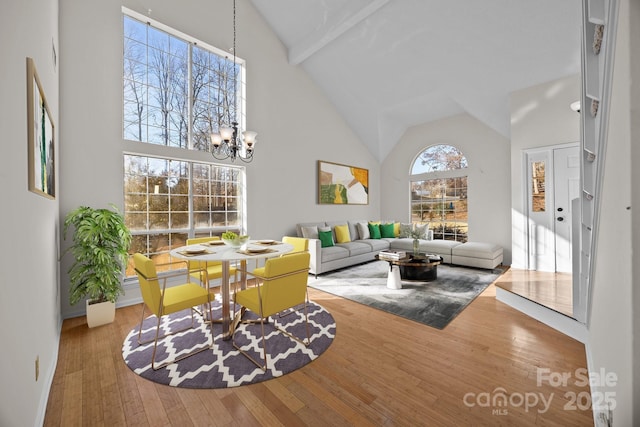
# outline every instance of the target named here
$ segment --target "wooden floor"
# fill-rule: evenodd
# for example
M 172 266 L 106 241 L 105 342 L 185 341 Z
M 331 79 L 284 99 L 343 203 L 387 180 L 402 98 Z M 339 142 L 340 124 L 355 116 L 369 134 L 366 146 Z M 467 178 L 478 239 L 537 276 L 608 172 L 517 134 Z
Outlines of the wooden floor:
M 572 292 L 573 288 L 572 279 L 572 275 L 568 273 L 559 273 L 543 272 L 527 270 L 510 269 L 495 282 L 497 286 L 566 315 L 570 317 L 573 315 L 573 307 Z
M 457 425 L 578 426 L 593 425 L 592 412 L 575 409 L 575 403 L 588 396 L 589 388 L 576 386 L 575 371 L 586 366 L 584 345 L 528 317 L 495 299 L 495 285 L 491 286 L 442 331 L 311 289 L 311 298 L 329 310 L 337 321 L 337 335 L 329 349 L 314 362 L 288 375 L 261 383 L 229 389 L 202 390 L 184 389 L 155 384 L 137 376 L 123 362 L 121 348 L 124 338 L 139 319 L 140 305 L 118 309 L 114 323 L 89 330 L 84 318 L 67 319 L 63 325 L 58 361 L 45 417 L 45 426 L 297 426 L 450 426 Z M 566 384 L 551 384 L 544 378 L 538 382 L 539 368 L 548 373 L 571 375 Z M 522 402 L 532 402 L 529 408 Z

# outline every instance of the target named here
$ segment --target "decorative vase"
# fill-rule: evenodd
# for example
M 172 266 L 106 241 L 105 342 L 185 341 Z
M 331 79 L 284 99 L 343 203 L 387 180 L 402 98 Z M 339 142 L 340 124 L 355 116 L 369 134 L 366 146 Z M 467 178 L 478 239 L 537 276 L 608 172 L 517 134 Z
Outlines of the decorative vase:
M 114 322 L 115 316 L 115 303 L 108 301 L 100 303 L 90 303 L 88 299 L 86 302 L 86 314 L 88 327 L 91 328 Z
M 413 253 L 414 255 L 418 255 L 419 253 L 419 239 L 414 239 L 413 242 Z

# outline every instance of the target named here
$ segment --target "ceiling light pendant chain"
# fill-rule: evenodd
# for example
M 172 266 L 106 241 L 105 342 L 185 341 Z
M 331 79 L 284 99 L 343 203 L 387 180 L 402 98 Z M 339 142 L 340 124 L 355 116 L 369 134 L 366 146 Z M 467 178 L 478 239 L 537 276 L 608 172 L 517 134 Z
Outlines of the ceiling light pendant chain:
M 223 160 L 230 158 L 232 162 L 237 158 L 247 163 L 253 160 L 254 149 L 257 133 L 252 131 L 243 131 L 241 137 L 238 133 L 237 111 L 238 109 L 238 99 L 243 97 L 238 97 L 237 88 L 238 70 L 236 62 L 236 0 L 233 0 L 233 61 L 232 65 L 233 69 L 233 97 L 234 103 L 233 107 L 229 106 L 229 108 L 233 108 L 233 118 L 230 126 L 219 126 L 219 133 L 213 133 L 210 135 L 211 141 L 211 152 L 214 157 L 219 160 Z

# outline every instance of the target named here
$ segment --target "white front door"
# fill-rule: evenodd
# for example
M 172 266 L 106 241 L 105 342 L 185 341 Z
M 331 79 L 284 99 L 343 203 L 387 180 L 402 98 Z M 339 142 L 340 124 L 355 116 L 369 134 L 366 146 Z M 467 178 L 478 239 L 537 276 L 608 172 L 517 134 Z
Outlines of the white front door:
M 580 168 L 579 147 L 574 147 L 554 149 L 553 152 L 554 177 L 554 213 L 555 235 L 555 263 L 557 272 L 572 272 L 572 241 L 571 237 L 572 227 L 572 200 L 579 197 L 580 187 Z
M 572 216 L 571 200 L 579 196 L 579 186 L 580 168 L 579 149 L 577 145 L 563 147 L 531 150 L 526 153 L 527 165 L 527 183 L 528 249 L 529 269 L 533 270 L 553 272 L 572 272 L 571 230 Z
M 555 240 L 553 232 L 553 204 L 550 198 L 552 194 L 552 177 L 553 171 L 550 150 L 545 150 L 527 152 L 527 171 L 528 239 L 529 269 L 541 271 L 555 271 Z

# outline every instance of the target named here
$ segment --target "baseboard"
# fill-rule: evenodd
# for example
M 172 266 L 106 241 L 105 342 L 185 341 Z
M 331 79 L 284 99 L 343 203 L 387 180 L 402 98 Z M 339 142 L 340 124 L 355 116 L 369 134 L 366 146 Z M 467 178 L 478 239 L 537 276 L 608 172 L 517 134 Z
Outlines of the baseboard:
M 60 318 L 58 323 L 56 344 L 52 356 L 50 365 L 46 371 L 46 377 L 44 378 L 45 382 L 38 406 L 35 425 L 40 426 L 44 425 L 45 418 L 48 401 L 56 370 L 60 345 L 61 333 L 63 320 Z
M 588 338 L 588 332 L 586 326 L 578 321 L 511 292 L 498 287 L 496 287 L 496 299 L 537 320 L 582 343 L 586 343 Z

